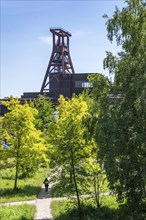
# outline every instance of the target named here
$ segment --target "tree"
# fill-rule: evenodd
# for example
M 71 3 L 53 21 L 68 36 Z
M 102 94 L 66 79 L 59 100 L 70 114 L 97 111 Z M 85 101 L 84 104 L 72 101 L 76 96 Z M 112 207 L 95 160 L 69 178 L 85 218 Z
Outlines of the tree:
M 108 179 L 110 183 L 110 188 L 116 192 L 120 201 L 126 200 L 133 219 L 143 219 L 145 215 L 141 214 L 144 207 L 146 195 L 146 175 L 145 171 L 146 163 L 146 142 L 145 138 L 146 132 L 146 9 L 144 1 L 140 0 L 126 0 L 127 6 L 120 11 L 117 7 L 112 18 L 108 18 L 107 23 L 108 39 L 112 42 L 115 37 L 118 45 L 122 45 L 122 51 L 115 57 L 109 52 L 107 52 L 107 56 L 104 62 L 104 66 L 114 73 L 115 79 L 112 85 L 108 86 L 106 82 L 103 84 L 106 91 L 105 96 L 102 93 L 100 98 L 95 95 L 95 91 L 97 91 L 97 82 L 93 80 L 96 84 L 93 90 L 93 94 L 95 101 L 99 103 L 100 108 L 100 112 L 98 120 L 98 125 L 96 129 L 96 139 L 100 148 L 100 156 L 104 161 Z M 110 99 L 110 94 L 115 92 L 119 95 L 114 98 Z
M 37 99 L 36 99 L 30 103 L 30 106 L 35 107 L 38 111 L 38 113 L 36 119 L 36 128 L 42 131 L 43 132 L 44 132 L 48 129 L 49 123 L 55 120 L 54 114 L 54 110 L 52 101 L 45 96 L 43 95 L 39 95 Z
M 62 176 L 61 180 L 64 181 L 63 186 L 66 186 L 66 188 L 73 189 L 77 197 L 77 201 L 79 212 L 81 212 L 80 191 L 80 185 L 83 185 L 85 180 L 83 179 L 84 163 L 85 159 L 89 157 L 92 147 L 91 143 L 86 140 L 85 135 L 87 131 L 85 126 L 83 122 L 88 113 L 88 108 L 87 104 L 84 100 L 82 95 L 78 96 L 80 97 L 74 95 L 70 101 L 70 99 L 66 99 L 62 96 L 60 96 L 59 101 L 60 104 L 57 108 L 59 118 L 55 124 L 51 125 L 51 130 L 53 131 L 50 137 L 53 144 L 55 159 L 57 165 L 62 168 L 61 176 Z
M 17 185 L 18 175 L 19 175 L 21 170 L 28 172 L 31 172 L 37 169 L 40 163 L 47 161 L 46 154 L 46 150 L 45 146 L 43 142 L 41 131 L 37 130 L 34 123 L 35 122 L 35 118 L 37 114 L 37 110 L 33 108 L 32 108 L 27 104 L 21 105 L 17 99 L 16 100 L 12 98 L 10 101 L 3 102 L 3 104 L 7 106 L 9 112 L 4 115 L 1 120 L 1 124 L 2 126 L 1 128 L 2 138 L 6 140 L 8 144 L 9 148 L 4 150 L 2 146 L 1 147 L 1 151 L 4 157 L 3 164 L 4 162 L 6 166 L 9 161 L 15 168 L 15 178 L 14 189 L 17 189 Z
M 102 74 L 97 73 L 95 74 L 89 74 L 88 79 L 91 83 L 92 84 L 94 89 L 93 88 L 92 93 L 88 90 L 83 92 L 83 96 L 88 106 L 88 114 L 85 119 L 84 122 L 84 126 L 86 127 L 87 131 L 85 137 L 86 138 L 88 142 L 90 142 L 92 146 L 92 150 L 90 154 L 90 157 L 87 157 L 84 161 L 84 166 L 85 174 L 86 172 L 85 178 L 89 180 L 89 186 L 87 181 L 86 186 L 90 188 L 90 187 L 92 183 L 94 192 L 93 191 L 97 208 L 101 208 L 100 199 L 100 195 L 102 187 L 106 178 L 105 174 L 105 170 L 103 168 L 103 162 L 99 156 L 99 147 L 96 141 L 96 129 L 98 125 L 98 119 L 100 111 L 100 99 L 102 99 L 107 96 L 107 91 L 108 91 L 110 87 L 110 83 L 108 79 L 103 76 Z

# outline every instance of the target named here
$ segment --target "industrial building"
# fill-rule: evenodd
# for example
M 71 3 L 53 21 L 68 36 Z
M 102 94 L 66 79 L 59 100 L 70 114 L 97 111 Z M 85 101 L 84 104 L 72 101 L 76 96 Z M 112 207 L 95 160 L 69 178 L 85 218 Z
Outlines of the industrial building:
M 83 88 L 90 88 L 92 87 L 91 83 L 89 83 L 87 78 L 89 74 L 87 73 L 75 73 L 71 58 L 69 47 L 71 34 L 67 31 L 61 28 L 50 28 L 50 32 L 52 33 L 52 38 L 53 42 L 52 53 L 50 59 L 44 78 L 41 88 L 39 92 L 24 92 L 22 96 L 20 98 L 20 103 L 24 103 L 26 99 L 28 101 L 37 98 L 39 94 L 45 95 L 50 99 L 52 100 L 54 104 L 58 104 L 58 99 L 60 94 L 64 95 L 66 97 L 71 98 L 74 93 L 78 95 L 79 94 L 85 89 Z M 1 114 L 4 114 L 6 110 L 5 106 L 0 105 Z
M 64 95 L 66 97 L 71 98 L 73 93 L 78 94 L 82 92 L 84 88 L 91 87 L 91 84 L 87 81 L 88 73 L 75 73 L 70 54 L 69 45 L 69 38 L 71 37 L 71 33 L 62 29 L 63 28 L 51 28 L 50 30 L 52 34 L 53 41 L 53 45 L 52 52 L 50 59 L 44 79 L 42 85 L 40 92 L 35 93 L 29 92 L 25 93 L 20 97 L 23 98 L 35 98 L 40 94 L 45 94 L 49 97 L 55 102 L 58 98 L 60 94 Z

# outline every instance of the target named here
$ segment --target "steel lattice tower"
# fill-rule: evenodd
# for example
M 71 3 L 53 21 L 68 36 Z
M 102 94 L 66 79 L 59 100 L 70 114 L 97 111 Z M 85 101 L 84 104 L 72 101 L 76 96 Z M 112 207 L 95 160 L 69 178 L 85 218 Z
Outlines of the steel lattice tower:
M 48 93 L 54 96 L 54 97 L 58 97 L 60 85 L 59 87 L 60 77 L 60 76 L 63 77 L 68 76 L 75 73 L 74 70 L 72 63 L 70 54 L 69 49 L 69 37 L 71 37 L 71 34 L 68 32 L 60 28 L 51 28 L 50 30 L 53 35 L 53 47 L 51 56 L 46 73 L 44 79 L 41 89 L 41 94 Z

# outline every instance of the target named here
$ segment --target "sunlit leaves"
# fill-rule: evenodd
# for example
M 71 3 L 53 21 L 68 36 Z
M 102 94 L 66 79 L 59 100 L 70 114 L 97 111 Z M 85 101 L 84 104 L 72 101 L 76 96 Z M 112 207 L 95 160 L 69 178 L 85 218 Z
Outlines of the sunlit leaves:
M 9 101 L 3 104 L 6 104 L 10 111 L 3 116 L 2 121 L 2 138 L 6 140 L 7 144 L 9 145 L 9 149 L 2 152 L 3 154 L 4 152 L 3 159 L 3 164 L 4 162 L 6 167 L 11 160 L 12 165 L 15 166 L 16 170 L 15 184 L 15 188 L 17 188 L 17 181 L 18 175 L 22 170 L 22 173 L 32 172 L 32 171 L 36 170 L 39 165 L 40 162 L 45 162 L 47 159 L 45 154 L 46 150 L 42 136 L 41 131 L 37 130 L 35 127 L 35 118 L 37 115 L 37 110 L 33 108 L 32 108 L 27 104 L 21 105 L 17 99 L 12 99 L 9 103 Z M 6 159 L 5 161 L 4 159 L 5 157 Z M 6 157 L 7 154 L 7 159 Z
M 50 124 L 51 132 L 50 140 L 53 145 L 53 153 L 52 157 L 55 161 L 55 165 L 62 167 L 63 171 L 62 172 L 62 177 L 61 181 L 66 179 L 66 187 L 70 186 L 70 190 L 73 189 L 77 196 L 78 206 L 80 209 L 80 200 L 79 195 L 80 193 L 79 186 L 82 182 L 82 188 L 85 182 L 83 181 L 85 172 L 85 161 L 91 154 L 92 149 L 92 145 L 90 141 L 86 138 L 87 128 L 84 123 L 88 114 L 88 106 L 85 100 L 83 95 L 77 96 L 73 95 L 72 99 L 66 99 L 62 96 L 60 96 L 59 101 L 60 104 L 57 108 L 58 119 L 55 124 Z
M 35 107 L 38 111 L 38 113 L 36 119 L 36 128 L 44 132 L 46 131 L 49 125 L 49 123 L 55 120 L 54 115 L 54 110 L 52 101 L 47 98 L 46 96 L 40 95 L 39 94 L 38 99 L 36 99 L 32 102 L 31 102 L 30 106 Z

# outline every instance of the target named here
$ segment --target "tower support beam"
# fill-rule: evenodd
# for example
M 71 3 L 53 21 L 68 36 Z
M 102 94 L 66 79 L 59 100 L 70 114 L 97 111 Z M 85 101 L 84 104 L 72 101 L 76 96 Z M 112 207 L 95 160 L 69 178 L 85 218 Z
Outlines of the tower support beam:
M 53 96 L 58 97 L 59 95 L 60 81 L 60 77 L 65 77 L 66 75 L 70 75 L 75 73 L 72 62 L 69 49 L 69 37 L 71 37 L 71 34 L 67 31 L 64 30 L 60 28 L 51 28 L 50 30 L 53 36 L 53 45 L 51 57 L 49 62 L 48 66 L 43 82 L 41 89 L 41 94 L 46 93 L 48 93 L 52 95 Z

